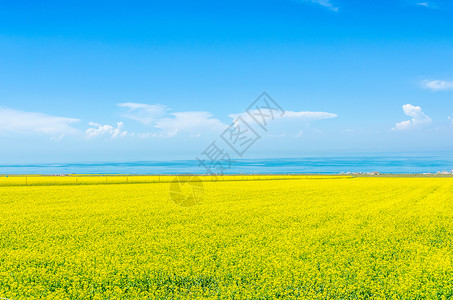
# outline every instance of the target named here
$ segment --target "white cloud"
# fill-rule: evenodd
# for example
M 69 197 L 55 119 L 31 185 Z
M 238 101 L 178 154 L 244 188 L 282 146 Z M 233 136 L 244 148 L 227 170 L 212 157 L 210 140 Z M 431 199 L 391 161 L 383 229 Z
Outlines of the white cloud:
M 33 112 L 26 112 L 12 109 L 0 108 L 0 131 L 9 131 L 25 133 L 38 133 L 50 135 L 57 135 L 61 137 L 67 134 L 76 134 L 80 132 L 71 126 L 71 124 L 81 121 L 79 119 L 62 117 Z
M 449 116 L 448 115 L 448 119 L 450 122 L 450 127 L 453 127 L 453 118 Z
M 138 103 L 119 103 L 118 106 L 127 109 L 127 112 L 123 116 L 130 119 L 138 121 L 143 124 L 161 130 L 158 132 L 150 132 L 137 134 L 140 138 L 157 137 L 172 137 L 181 133 L 188 133 L 190 137 L 199 137 L 203 132 L 216 131 L 221 132 L 227 125 L 224 124 L 219 120 L 213 117 L 209 112 L 199 111 L 177 112 L 168 113 L 169 108 L 162 105 L 153 105 Z
M 422 83 L 421 82 L 423 88 L 428 89 L 432 91 L 440 91 L 453 90 L 453 81 L 433 80 L 423 80 Z
M 330 0 L 298 0 L 298 2 L 308 2 L 320 5 L 329 9 L 335 12 L 338 12 L 339 8 L 334 5 Z
M 228 115 L 233 119 L 233 123 L 240 118 L 251 126 L 251 127 L 258 128 L 257 121 L 265 128 L 268 136 L 280 136 L 285 133 L 290 137 L 300 137 L 306 132 L 305 129 L 309 132 L 314 130 L 311 126 L 311 122 L 339 117 L 337 114 L 325 112 L 303 111 L 285 111 L 283 115 L 278 112 L 273 112 L 272 116 L 270 110 L 250 110 L 249 112 L 257 119 L 255 120 L 246 112 Z M 265 116 L 264 119 L 260 116 Z
M 282 116 L 275 114 L 273 117 L 276 119 L 291 119 L 295 120 L 296 119 L 303 120 L 307 122 L 313 121 L 334 118 L 339 116 L 334 113 L 323 112 L 303 111 L 286 111 Z M 229 116 L 234 119 L 241 117 L 248 122 L 254 120 L 246 113 L 241 113 L 237 114 L 230 114 Z M 250 113 L 254 115 L 258 115 L 261 113 L 266 114 L 270 116 L 270 114 L 265 112 L 260 112 L 257 110 L 251 110 Z M 266 120 L 272 120 L 272 117 L 267 117 Z
M 419 6 L 432 9 L 436 9 L 440 8 L 434 3 L 432 2 L 428 2 L 424 1 L 426 2 L 419 2 L 415 4 L 418 6 Z
M 189 133 L 193 136 L 199 136 L 200 133 L 208 131 L 216 131 L 220 132 L 226 128 L 227 126 L 219 120 L 214 118 L 209 112 L 197 111 L 192 112 L 181 112 L 171 113 L 169 117 L 156 120 L 155 127 L 160 129 L 169 136 L 173 136 L 179 133 L 184 132 Z
M 298 112 L 290 111 L 286 111 L 284 116 L 282 117 L 291 118 L 298 118 L 306 120 L 318 120 L 334 118 L 338 117 L 338 115 L 333 113 L 323 112 L 302 111 Z
M 221 133 L 229 126 L 218 119 L 213 117 L 211 113 L 204 111 L 197 111 L 177 112 L 167 113 L 170 109 L 161 105 L 153 105 L 137 103 L 122 103 L 117 105 L 128 109 L 128 113 L 124 116 L 134 120 L 137 120 L 146 125 L 156 128 L 158 131 L 152 132 L 138 133 L 137 136 L 141 138 L 160 137 L 172 137 L 184 133 L 193 138 L 199 137 L 205 133 L 214 132 Z M 333 118 L 338 116 L 332 113 L 322 112 L 301 111 L 297 112 L 291 111 L 286 111 L 285 116 L 275 115 L 275 118 L 291 120 L 303 120 L 307 122 L 318 120 Z M 248 114 L 244 113 L 234 114 L 228 115 L 234 120 L 240 115 L 247 121 L 253 121 Z M 104 127 L 98 126 L 97 131 L 102 131 Z M 259 111 L 251 111 L 257 113 Z
M 418 3 L 415 4 L 419 6 L 430 7 L 430 4 L 427 2 L 420 2 Z
M 394 130 L 405 130 L 418 128 L 431 124 L 432 120 L 429 116 L 425 115 L 421 107 L 419 106 L 414 106 L 410 104 L 406 104 L 402 107 L 405 114 L 406 115 L 413 118 L 410 120 L 408 120 L 397 123 L 393 129 Z
M 161 117 L 165 115 L 168 109 L 166 106 L 157 104 L 158 105 L 153 105 L 138 103 L 118 103 L 117 105 L 122 108 L 126 108 L 126 112 L 122 116 L 139 122 L 143 124 L 148 125 L 152 124 L 156 119 Z
M 86 134 L 87 134 L 89 138 L 108 135 L 111 138 L 124 137 L 128 135 L 128 131 L 123 131 L 123 122 L 118 122 L 116 128 L 110 125 L 102 125 L 97 123 L 91 122 L 88 124 L 91 126 L 95 126 L 86 130 Z

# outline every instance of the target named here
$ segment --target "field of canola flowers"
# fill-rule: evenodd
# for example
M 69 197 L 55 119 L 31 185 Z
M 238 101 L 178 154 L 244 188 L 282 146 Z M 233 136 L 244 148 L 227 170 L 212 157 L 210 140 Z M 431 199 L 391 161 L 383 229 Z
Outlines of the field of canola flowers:
M 0 298 L 15 299 L 272 299 L 338 299 L 390 298 L 397 299 L 447 299 L 453 297 L 453 178 L 371 178 L 311 177 L 287 178 L 237 178 L 233 181 L 204 182 L 204 197 L 201 204 L 191 207 L 181 207 L 170 201 L 168 183 L 149 177 L 149 182 L 130 184 L 125 178 L 117 177 L 118 183 L 99 177 L 80 177 L 77 183 L 42 182 L 49 179 L 37 177 L 25 184 L 1 177 L 0 185 Z

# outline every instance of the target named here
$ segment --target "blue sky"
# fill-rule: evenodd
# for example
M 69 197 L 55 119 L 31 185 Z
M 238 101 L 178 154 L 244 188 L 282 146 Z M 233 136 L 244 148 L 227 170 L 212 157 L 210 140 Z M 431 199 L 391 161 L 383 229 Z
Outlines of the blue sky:
M 268 132 L 260 132 L 261 139 L 247 151 L 245 158 L 266 157 L 299 157 L 307 155 L 353 155 L 357 153 L 420 152 L 451 151 L 453 146 L 453 5 L 451 1 L 398 0 L 388 1 L 304 0 L 235 1 L 2 1 L 0 5 L 0 163 L 113 161 L 193 159 L 223 132 L 264 90 L 288 112 L 285 117 L 271 121 Z

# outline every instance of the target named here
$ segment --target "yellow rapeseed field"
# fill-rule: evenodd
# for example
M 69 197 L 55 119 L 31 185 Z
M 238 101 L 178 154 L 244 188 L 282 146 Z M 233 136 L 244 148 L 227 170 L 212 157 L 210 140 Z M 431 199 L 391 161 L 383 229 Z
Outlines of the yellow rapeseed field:
M 365 299 L 447 299 L 453 297 L 453 178 L 396 178 L 276 176 L 272 177 L 226 177 L 203 183 L 204 193 L 201 203 L 190 207 L 177 206 L 170 198 L 170 177 L 57 177 L 0 177 L 0 298 L 15 299 L 272 299 Z

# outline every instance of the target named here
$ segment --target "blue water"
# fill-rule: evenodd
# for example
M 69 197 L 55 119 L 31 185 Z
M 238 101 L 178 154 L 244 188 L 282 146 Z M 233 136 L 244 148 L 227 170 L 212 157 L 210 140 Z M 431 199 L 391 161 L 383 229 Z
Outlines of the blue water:
M 283 159 L 246 159 L 233 161 L 229 169 L 224 172 L 230 174 L 256 174 L 271 173 L 277 174 L 300 173 L 336 174 L 342 172 L 365 172 L 398 173 L 402 174 L 447 171 L 453 171 L 453 153 L 446 154 L 426 155 L 355 156 L 341 157 L 314 157 Z M 199 166 L 197 160 L 180 160 L 178 161 L 148 161 L 126 162 L 41 164 L 6 164 L 0 165 L 0 174 L 69 174 L 73 173 L 80 174 L 179 174 L 188 173 L 201 174 L 206 173 L 205 169 Z

